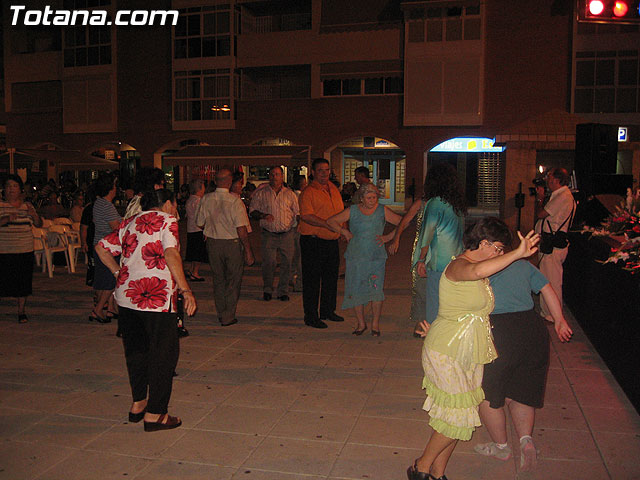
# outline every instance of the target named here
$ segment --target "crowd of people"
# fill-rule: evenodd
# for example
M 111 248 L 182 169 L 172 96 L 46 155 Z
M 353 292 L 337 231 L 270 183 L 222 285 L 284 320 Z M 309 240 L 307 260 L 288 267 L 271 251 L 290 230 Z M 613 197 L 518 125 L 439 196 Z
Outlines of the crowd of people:
M 340 260 L 340 241 L 346 242 L 343 310 L 353 310 L 356 321 L 352 334 L 360 337 L 370 327 L 372 336 L 381 337 L 386 260 L 398 251 L 401 235 L 415 218 L 416 232 L 409 271 L 412 278 L 411 333 L 423 339 L 422 361 L 426 394 L 424 405 L 434 431 L 420 456 L 407 471 L 408 480 L 446 479 L 445 470 L 458 440 L 469 441 L 475 428 L 485 423 L 492 441 L 474 446 L 477 453 L 503 460 L 512 457 L 507 441 L 505 404 L 509 407 L 519 439 L 521 469 L 534 468 L 537 454 L 532 437 L 536 409 L 542 408 L 549 357 L 549 335 L 544 321 L 553 322 L 559 341 L 568 342 L 573 334 L 562 313 L 562 266 L 568 246 L 556 238 L 551 249 L 540 252 L 540 271 L 526 260 L 539 250 L 541 235 L 567 231 L 575 208 L 563 169 L 552 169 L 547 176 L 550 199 L 539 193 L 535 212 L 540 224 L 525 236 L 518 232 L 518 245 L 512 249 L 512 235 L 505 223 L 491 216 L 465 226 L 466 206 L 455 168 L 445 163 L 430 166 L 425 179 L 424 194 L 403 216 L 379 203 L 380 193 L 365 167 L 356 168 L 354 185 L 345 185 L 341 192 L 333 180 L 328 159 L 314 159 L 309 180 L 301 176 L 290 189 L 279 166 L 270 169 L 268 182 L 256 188 L 246 187 L 242 173 L 220 167 L 213 186 L 194 178 L 182 192 L 187 236 L 185 272 L 180 248 L 178 203 L 175 194 L 166 188 L 165 174 L 157 168 L 140 169 L 124 212 L 116 210 L 117 179 L 112 173 L 102 173 L 88 190 L 74 193 L 68 210 L 58 201 L 56 189 L 46 192 L 49 203 L 38 210 L 25 199 L 23 181 L 15 174 L 6 178 L 0 209 L 0 263 L 16 272 L 9 282 L 6 275 L 0 276 L 0 296 L 18 298 L 18 322 L 26 323 L 25 303 L 32 290 L 33 258 L 32 226 L 40 226 L 43 218 L 67 215 L 80 223 L 81 244 L 88 257 L 87 282 L 94 290 L 94 306 L 88 319 L 102 324 L 118 319 L 118 336 L 122 337 L 132 395 L 129 422 L 144 422 L 145 432 L 179 428 L 182 420 L 167 413 L 179 351 L 179 337 L 189 334 L 178 321 L 180 315 L 194 315 L 198 305 L 188 282 L 202 282 L 201 265 L 210 265 L 216 312 L 221 327 L 234 326 L 244 270 L 256 261 L 249 238 L 252 218 L 259 225 L 262 262 L 263 301 L 289 301 L 290 288 L 302 292 L 303 324 L 316 329 L 328 328 L 327 322 L 345 321 L 336 311 Z M 532 293 L 541 295 L 541 312 L 535 311 Z

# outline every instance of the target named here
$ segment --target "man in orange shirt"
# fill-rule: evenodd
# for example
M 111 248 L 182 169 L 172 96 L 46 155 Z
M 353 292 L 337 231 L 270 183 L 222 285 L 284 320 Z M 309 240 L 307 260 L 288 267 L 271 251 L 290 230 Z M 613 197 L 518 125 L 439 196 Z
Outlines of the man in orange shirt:
M 344 209 L 341 195 L 337 187 L 329 181 L 330 169 L 329 162 L 323 158 L 316 158 L 312 164 L 313 180 L 299 196 L 300 216 L 299 226 L 302 266 L 304 323 L 314 328 L 328 328 L 322 320 L 337 321 L 345 321 L 342 317 L 336 314 L 337 286 L 339 263 L 338 235 L 328 227 L 326 220 Z

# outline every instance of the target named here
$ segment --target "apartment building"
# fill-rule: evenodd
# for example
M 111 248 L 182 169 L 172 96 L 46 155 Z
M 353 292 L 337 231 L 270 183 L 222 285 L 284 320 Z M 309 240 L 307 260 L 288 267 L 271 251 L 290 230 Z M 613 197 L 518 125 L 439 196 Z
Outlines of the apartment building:
M 40 148 L 96 154 L 119 161 L 125 178 L 141 165 L 161 165 L 180 182 L 209 173 L 222 161 L 244 165 L 249 179 L 261 180 L 269 163 L 283 163 L 291 172 L 304 172 L 309 158 L 325 156 L 341 183 L 352 180 L 355 166 L 367 165 L 384 194 L 382 202 L 400 208 L 419 196 L 424 175 L 433 162 L 450 162 L 458 168 L 472 212 L 500 214 L 510 225 L 532 226 L 532 201 L 526 201 L 519 217 L 514 195 L 527 189 L 539 168 L 560 165 L 574 169 L 575 124 L 593 122 L 627 126 L 627 141 L 619 143 L 618 171 L 640 176 L 640 33 L 638 25 L 601 25 L 578 23 L 575 1 L 514 2 L 505 0 L 165 0 L 152 2 L 116 0 L 34 1 L 28 8 L 106 9 L 112 18 L 121 9 L 176 9 L 180 13 L 177 26 L 39 27 L 12 26 L 9 5 L 4 6 L 4 75 L 7 148 Z M 55 174 L 54 163 L 46 160 L 38 169 Z

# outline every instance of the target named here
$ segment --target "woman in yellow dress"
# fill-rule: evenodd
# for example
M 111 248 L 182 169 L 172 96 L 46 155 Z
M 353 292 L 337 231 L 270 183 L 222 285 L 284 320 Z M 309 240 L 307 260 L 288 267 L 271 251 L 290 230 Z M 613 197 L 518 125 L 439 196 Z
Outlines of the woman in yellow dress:
M 481 425 L 477 407 L 485 397 L 481 385 L 484 365 L 497 358 L 488 317 L 493 308 L 493 295 L 487 277 L 505 268 L 516 260 L 530 256 L 537 251 L 538 235 L 531 231 L 524 237 L 518 232 L 520 243 L 517 249 L 505 254 L 504 247 L 511 243 L 511 235 L 505 223 L 495 217 L 487 217 L 466 228 L 463 236 L 464 252 L 453 259 L 446 268 L 441 278 L 439 290 L 440 304 L 437 318 L 430 327 L 423 323 L 424 344 L 422 354 L 422 362 L 425 375 L 422 383 L 428 396 L 422 408 L 429 412 L 431 425 L 434 431 L 422 454 L 407 471 L 409 480 L 447 480 L 444 471 L 458 440 L 469 440 L 475 428 Z

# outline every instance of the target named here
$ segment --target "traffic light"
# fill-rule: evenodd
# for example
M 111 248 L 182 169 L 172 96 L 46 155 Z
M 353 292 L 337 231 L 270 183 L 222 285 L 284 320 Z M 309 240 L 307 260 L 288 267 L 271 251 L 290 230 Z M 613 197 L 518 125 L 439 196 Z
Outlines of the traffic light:
M 640 1 L 636 0 L 578 0 L 578 21 L 585 22 L 619 24 L 640 24 Z

